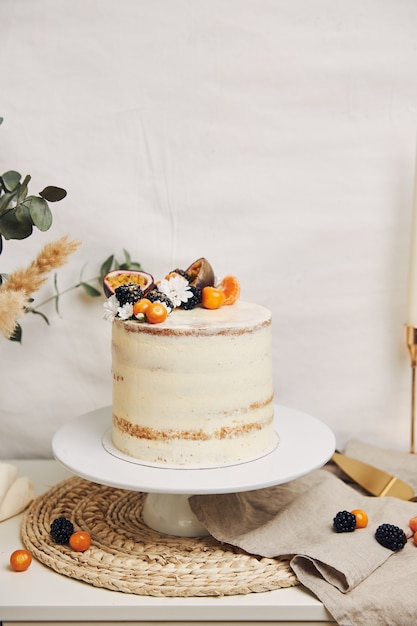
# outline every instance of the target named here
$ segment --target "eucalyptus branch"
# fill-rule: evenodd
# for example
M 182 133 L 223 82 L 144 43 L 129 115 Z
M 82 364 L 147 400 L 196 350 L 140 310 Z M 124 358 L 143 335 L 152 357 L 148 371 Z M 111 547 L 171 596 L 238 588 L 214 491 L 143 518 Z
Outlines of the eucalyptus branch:
M 54 281 L 55 295 L 49 297 L 34 306 L 30 306 L 26 307 L 26 313 L 31 313 L 40 315 L 49 326 L 49 320 L 46 315 L 38 310 L 49 303 L 55 301 L 55 308 L 58 315 L 60 315 L 59 308 L 59 301 L 62 296 L 78 289 L 82 288 L 87 295 L 94 298 L 103 295 L 104 291 L 92 286 L 96 281 L 100 287 L 103 283 L 103 280 L 107 273 L 115 269 L 132 270 L 142 270 L 140 263 L 131 260 L 130 254 L 124 249 L 124 262 L 119 263 L 113 254 L 103 262 L 100 268 L 100 274 L 97 276 L 84 281 L 83 276 L 85 265 L 81 268 L 79 282 L 61 291 L 58 289 L 58 274 L 55 272 Z M 21 339 L 21 330 L 19 327 L 19 342 Z
M 27 312 L 33 313 L 38 312 L 38 309 L 44 306 L 53 301 L 57 302 L 58 299 L 62 296 L 81 287 L 85 288 L 86 284 L 90 289 L 95 291 L 94 295 L 91 291 L 87 294 L 93 297 L 97 297 L 101 295 L 101 292 L 93 287 L 91 287 L 90 283 L 99 282 L 100 280 L 100 275 L 85 281 L 81 281 L 76 284 L 69 287 L 61 291 L 57 291 L 57 284 L 58 283 L 54 282 L 57 293 L 54 295 L 47 298 L 36 305 L 36 307 L 27 307 Z M 55 278 L 58 276 L 55 274 Z

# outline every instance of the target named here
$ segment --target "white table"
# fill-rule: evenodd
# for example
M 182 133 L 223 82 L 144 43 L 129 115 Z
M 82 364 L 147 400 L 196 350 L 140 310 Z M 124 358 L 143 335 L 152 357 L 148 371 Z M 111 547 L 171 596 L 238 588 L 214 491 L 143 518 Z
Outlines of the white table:
M 94 587 L 88 584 L 59 574 L 35 560 L 27 571 L 16 573 L 9 568 L 9 555 L 16 549 L 22 547 L 19 530 L 21 515 L 0 523 L 0 621 L 4 626 L 42 623 L 59 624 L 85 624 L 104 623 L 108 626 L 125 623 L 140 624 L 147 622 L 157 622 L 163 624 L 174 622 L 179 626 L 183 623 L 195 622 L 214 623 L 218 626 L 229 622 L 252 624 L 267 622 L 271 624 L 285 624 L 293 626 L 335 624 L 331 616 L 318 599 L 301 586 L 269 592 L 235 596 L 182 598 L 160 598 L 121 593 Z M 35 485 L 36 496 L 42 494 L 56 483 L 72 475 L 58 463 L 51 460 L 6 460 L 19 468 L 19 475 L 28 475 Z

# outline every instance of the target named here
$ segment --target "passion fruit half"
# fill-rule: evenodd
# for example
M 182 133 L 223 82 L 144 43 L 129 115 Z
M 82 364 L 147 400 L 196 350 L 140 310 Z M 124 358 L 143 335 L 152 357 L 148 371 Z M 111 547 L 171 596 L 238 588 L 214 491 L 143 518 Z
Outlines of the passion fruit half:
M 144 295 L 149 291 L 155 287 L 153 276 L 143 271 L 133 270 L 113 270 L 106 274 L 103 280 L 103 287 L 105 295 L 108 297 L 112 296 L 115 292 L 116 288 L 127 283 L 133 283 L 139 285 Z
M 190 284 L 197 288 L 202 289 L 207 286 L 214 286 L 215 278 L 214 272 L 212 267 L 208 261 L 204 258 L 200 258 L 190 265 L 186 270 L 186 272 L 191 278 Z

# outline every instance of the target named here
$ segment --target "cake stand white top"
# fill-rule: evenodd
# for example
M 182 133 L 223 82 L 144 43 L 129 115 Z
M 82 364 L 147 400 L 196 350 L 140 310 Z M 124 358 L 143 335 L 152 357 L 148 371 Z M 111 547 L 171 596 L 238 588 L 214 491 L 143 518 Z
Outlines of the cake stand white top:
M 335 437 L 329 427 L 317 419 L 305 413 L 279 405 L 275 405 L 275 428 L 279 441 L 272 451 L 261 458 L 224 467 L 194 468 L 153 465 L 112 452 L 109 437 L 111 425 L 111 407 L 105 407 L 71 420 L 59 429 L 53 438 L 52 445 L 54 456 L 68 469 L 77 475 L 93 482 L 113 487 L 152 493 L 198 494 L 243 492 L 289 482 L 323 466 L 331 457 L 335 448 Z

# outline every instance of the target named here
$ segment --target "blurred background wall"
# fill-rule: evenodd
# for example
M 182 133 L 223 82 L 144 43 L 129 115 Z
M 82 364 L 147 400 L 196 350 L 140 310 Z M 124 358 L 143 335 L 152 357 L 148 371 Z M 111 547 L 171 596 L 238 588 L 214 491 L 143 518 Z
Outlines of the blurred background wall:
M 125 250 L 157 278 L 204 255 L 220 276 L 231 272 L 241 280 L 242 298 L 264 304 L 273 311 L 275 401 L 317 416 L 334 430 L 339 448 L 354 437 L 387 447 L 409 449 L 410 362 L 403 340 L 416 146 L 417 110 L 417 5 L 413 0 L 158 0 L 0 0 L 0 116 L 0 173 L 13 169 L 32 176 L 30 187 L 35 194 L 49 184 L 64 187 L 69 195 L 52 207 L 53 227 L 21 241 L 7 240 L 0 258 L 1 274 L 29 264 L 45 243 L 66 235 L 83 243 L 57 275 L 60 292 L 98 275 L 102 262 L 113 254 L 122 262 Z M 69 419 L 111 403 L 110 325 L 101 317 L 104 298 L 91 298 L 78 287 L 59 297 L 59 315 L 53 301 L 41 307 L 51 325 L 36 315 L 24 315 L 22 344 L 0 340 L 0 458 L 50 457 L 52 434 Z M 35 305 L 55 295 L 53 276 L 35 297 Z

